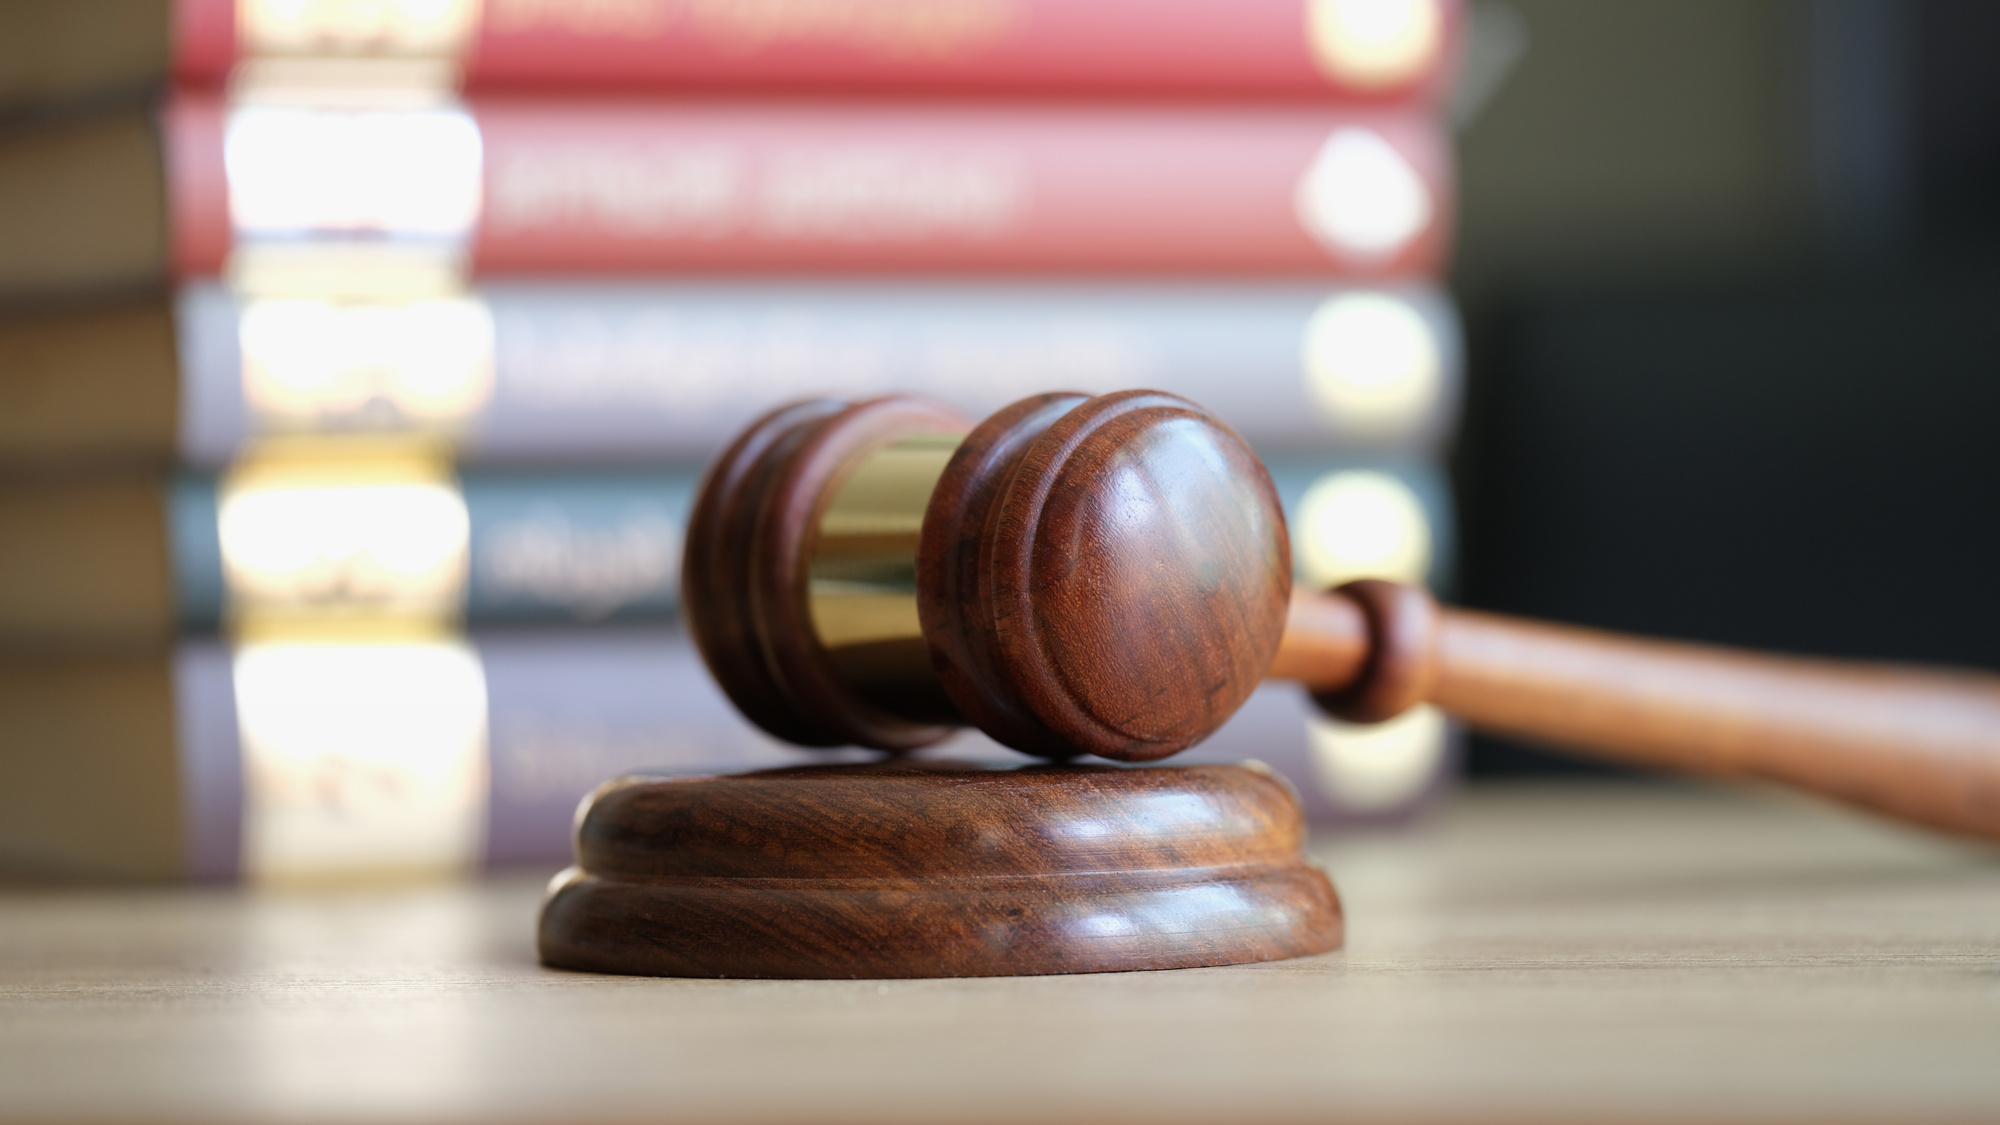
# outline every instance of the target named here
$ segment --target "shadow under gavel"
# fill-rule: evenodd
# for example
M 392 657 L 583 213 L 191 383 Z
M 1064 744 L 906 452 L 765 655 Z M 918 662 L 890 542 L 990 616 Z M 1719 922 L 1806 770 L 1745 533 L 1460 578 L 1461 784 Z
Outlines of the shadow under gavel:
M 1052 759 L 1092 754 L 1131 762 L 1165 758 L 1215 731 L 1266 676 L 1302 682 L 1332 715 L 1377 722 L 1428 700 L 1473 725 L 1609 760 L 1715 776 L 1764 779 L 1944 830 L 2000 839 L 2000 678 L 1990 674 L 1819 661 L 1652 640 L 1438 607 L 1422 589 L 1370 580 L 1322 593 L 1292 592 L 1289 538 L 1266 470 L 1235 434 L 1198 406 L 1162 392 L 1130 391 L 1100 397 L 1054 393 L 1020 401 L 977 425 L 945 407 L 916 398 L 804 402 L 767 414 L 712 468 L 691 518 L 683 582 L 689 629 L 728 696 L 760 727 L 795 744 L 913 750 L 972 724 L 1007 746 Z

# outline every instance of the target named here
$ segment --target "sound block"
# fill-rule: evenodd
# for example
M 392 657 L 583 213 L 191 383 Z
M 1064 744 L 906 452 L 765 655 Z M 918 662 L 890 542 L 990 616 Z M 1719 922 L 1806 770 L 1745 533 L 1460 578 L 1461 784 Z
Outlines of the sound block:
M 1081 765 L 992 766 L 907 760 L 668 780 L 625 779 L 600 788 L 579 818 L 576 865 L 554 880 L 539 919 L 539 956 L 549 966 L 598 972 L 688 977 L 871 978 L 1025 975 L 1179 968 L 1282 959 L 1337 949 L 1344 931 L 1340 906 L 1330 880 L 1301 853 L 1305 827 L 1296 796 L 1283 779 L 1251 766 L 1129 767 Z

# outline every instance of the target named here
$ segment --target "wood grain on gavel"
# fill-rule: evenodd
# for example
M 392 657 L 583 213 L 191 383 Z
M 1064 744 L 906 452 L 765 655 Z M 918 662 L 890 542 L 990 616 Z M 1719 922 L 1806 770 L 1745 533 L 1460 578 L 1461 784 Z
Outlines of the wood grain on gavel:
M 766 416 L 713 469 L 690 522 L 684 581 L 690 629 L 723 687 L 750 719 L 794 743 L 912 749 L 972 724 L 1015 749 L 1056 759 L 1087 752 L 1134 762 L 1167 757 L 1214 731 L 1266 675 L 1303 681 L 1335 716 L 1375 722 L 1427 700 L 1481 728 L 1545 741 L 1596 757 L 1715 775 L 1765 778 L 1947 830 L 2000 838 L 2000 677 L 1763 656 L 1437 608 L 1424 591 L 1377 581 L 1293 597 L 1289 540 L 1267 471 L 1235 434 L 1193 403 L 1153 391 L 1097 396 L 1049 394 L 1022 401 L 977 425 L 945 408 L 905 398 L 801 404 Z
M 655 975 L 754 977 L 904 977 L 1037 974 L 1175 968 L 1295 957 L 1339 947 L 1344 927 L 1333 885 L 1301 852 L 1306 827 L 1289 785 L 1268 772 L 1228 765 L 1159 768 L 1026 764 L 1012 768 L 907 759 L 858 765 L 820 765 L 720 777 L 622 780 L 599 789 L 577 822 L 576 865 L 553 884 L 542 914 L 540 948 L 544 962 L 566 968 Z
M 1756 654 L 1714 646 L 1646 639 L 1438 606 L 1420 589 L 1368 580 L 1329 593 L 1295 592 L 1271 677 L 1303 682 L 1325 709 L 1338 716 L 1363 721 L 1388 717 L 1418 702 L 1431 702 L 1482 730 L 1526 737 L 1597 758 L 1718 777 L 1754 778 L 1778 782 L 1908 820 L 1960 833 L 2000 838 L 2000 676 Z

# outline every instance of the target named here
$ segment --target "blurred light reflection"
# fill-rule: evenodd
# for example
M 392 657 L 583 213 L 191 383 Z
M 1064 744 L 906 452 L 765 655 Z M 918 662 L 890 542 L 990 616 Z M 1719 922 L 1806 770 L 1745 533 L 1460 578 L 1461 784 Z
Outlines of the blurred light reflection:
M 449 427 L 467 421 L 491 401 L 494 378 L 494 325 L 483 301 L 465 298 L 386 303 L 353 303 L 321 299 L 251 299 L 242 308 L 239 332 L 245 400 L 264 429 L 395 429 L 414 424 Z
M 240 105 L 230 112 L 224 148 L 231 220 L 240 241 L 339 234 L 464 240 L 470 236 L 481 208 L 482 141 L 471 115 L 461 108 L 356 111 L 271 105 Z
M 346 461 L 276 455 L 241 461 L 224 480 L 219 497 L 218 530 L 226 582 L 235 616 L 363 610 L 442 617 L 454 616 L 461 603 L 469 570 L 470 519 L 462 496 L 438 461 L 420 456 L 375 456 Z
M 1442 47 L 1444 22 L 1436 0 L 1308 0 L 1306 16 L 1307 35 L 1316 64 L 1327 74 L 1359 87 L 1381 87 L 1408 80 L 1430 66 Z
M 1363 577 L 1423 583 L 1432 564 L 1434 538 L 1422 502 L 1407 484 L 1391 474 L 1368 470 L 1349 470 L 1329 474 L 1312 485 L 1301 500 L 1293 534 L 1294 553 L 1303 578 L 1314 587 L 1325 588 Z
M 238 34 L 245 55 L 283 54 L 448 55 L 464 50 L 477 26 L 481 7 L 479 0 L 236 0 Z
M 1443 712 L 1425 703 L 1393 719 L 1378 724 L 1351 724 L 1318 715 L 1307 718 L 1313 769 L 1322 789 L 1338 806 L 1356 813 L 1399 808 L 1418 796 L 1437 774 L 1445 751 L 1448 732 Z
M 468 645 L 454 641 L 379 643 L 252 642 L 236 648 L 234 677 L 246 799 L 242 865 L 246 876 L 262 882 L 290 882 L 386 874 L 421 875 L 468 870 L 478 862 L 483 845 L 487 779 L 487 699 L 480 659 Z
M 1372 130 L 1352 126 L 1336 129 L 1324 144 L 1296 188 L 1296 210 L 1304 227 L 1335 253 L 1367 262 L 1394 257 L 1430 224 L 1435 210 L 1428 185 L 1393 146 Z
M 1441 393 L 1444 360 L 1433 326 L 1405 299 L 1391 294 L 1361 292 L 1333 296 L 1320 305 L 1308 323 L 1303 344 L 1303 363 L 1309 394 L 1332 421 L 1355 432 L 1393 434 L 1416 426 Z

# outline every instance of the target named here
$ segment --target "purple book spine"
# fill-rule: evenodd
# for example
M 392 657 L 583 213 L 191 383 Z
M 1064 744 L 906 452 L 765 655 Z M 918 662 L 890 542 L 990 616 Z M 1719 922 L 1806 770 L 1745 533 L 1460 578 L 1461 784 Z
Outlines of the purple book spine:
M 624 775 L 728 772 L 874 757 L 857 750 L 807 751 L 781 744 L 742 720 L 715 685 L 692 647 L 672 628 L 633 627 L 484 633 L 470 639 L 483 678 L 486 707 L 484 842 L 478 858 L 487 866 L 556 865 L 569 859 L 571 823 L 580 800 L 603 782 Z M 1334 825 L 1396 820 L 1425 805 L 1450 775 L 1454 740 L 1442 726 L 1399 739 L 1332 727 L 1314 717 L 1310 704 L 1295 686 L 1268 684 L 1213 738 L 1169 764 L 1257 760 L 1291 780 L 1313 822 Z M 189 878 L 230 881 L 259 866 L 249 857 L 256 786 L 246 783 L 246 753 L 256 749 L 239 730 L 239 700 L 233 678 L 236 655 L 218 641 L 187 641 L 178 650 L 175 663 Z M 1002 764 L 1032 762 L 971 731 L 925 753 Z M 337 681 L 301 685 L 346 709 L 365 709 L 378 702 Z
M 1348 289 L 1296 284 L 856 283 L 841 284 L 495 283 L 455 298 L 399 305 L 238 299 L 216 285 L 187 285 L 179 296 L 183 453 L 195 465 L 225 464 L 249 438 L 266 431 L 439 429 L 458 440 L 463 461 L 496 465 L 706 460 L 755 416 L 783 402 L 813 396 L 861 397 L 904 391 L 942 398 L 979 417 L 1027 395 L 1060 388 L 1099 393 L 1142 386 L 1173 392 L 1203 403 L 1265 452 L 1435 451 L 1448 442 L 1457 417 L 1462 363 L 1459 325 L 1449 296 L 1425 286 Z M 396 341 L 426 341 L 410 352 Z

